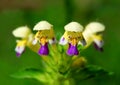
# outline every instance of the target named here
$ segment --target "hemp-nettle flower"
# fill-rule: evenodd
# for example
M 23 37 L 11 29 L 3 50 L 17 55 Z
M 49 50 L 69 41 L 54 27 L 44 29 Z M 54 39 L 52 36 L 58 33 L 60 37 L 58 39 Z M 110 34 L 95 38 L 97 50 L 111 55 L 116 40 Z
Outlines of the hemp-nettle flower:
M 87 46 L 86 44 L 85 48 L 89 46 L 93 41 L 94 43 L 94 45 L 97 50 L 102 51 L 103 51 L 103 47 L 102 49 L 104 43 L 102 38 L 102 34 L 101 33 L 105 30 L 105 26 L 102 24 L 98 22 L 92 22 L 88 24 L 85 29 L 83 33 L 83 35 L 87 43 Z
M 26 45 L 27 46 L 34 51 L 36 51 L 37 48 L 38 50 L 38 45 L 33 46 L 32 43 L 34 36 L 35 35 L 31 32 L 30 28 L 29 28 L 26 26 L 23 26 L 19 27 L 14 30 L 12 31 L 14 32 L 12 32 L 15 37 L 18 38 L 22 38 L 20 40 L 16 40 L 17 44 L 15 49 L 16 55 L 17 56 L 19 57 L 25 50 Z
M 52 44 L 56 43 L 56 39 L 55 38 L 53 29 L 53 25 L 52 25 L 46 21 L 42 21 L 38 22 L 34 27 L 33 30 L 37 30 L 38 31 L 35 36 L 34 39 L 33 44 L 35 45 L 39 40 L 40 45 L 40 49 L 38 50 L 38 54 L 41 55 L 48 55 L 49 54 L 48 43 Z
M 16 43 L 17 41 L 17 45 L 15 49 L 16 53 L 16 54 L 18 57 L 24 52 L 26 44 L 27 44 L 27 40 L 25 40 L 29 37 L 28 36 L 31 32 L 31 30 L 26 26 L 21 26 L 23 27 L 19 27 L 14 30 L 13 31 L 13 35 L 18 38 L 22 38 L 22 40 L 17 40 Z
M 83 28 L 84 27 L 80 24 L 76 22 L 72 22 L 68 24 L 63 28 L 65 28 L 65 32 L 61 38 L 59 44 L 64 45 L 68 43 L 69 45 L 67 52 L 67 53 L 69 56 L 78 55 L 79 53 L 78 49 L 77 48 L 78 43 L 81 42 L 84 46 L 86 43 L 84 39 L 82 34 Z

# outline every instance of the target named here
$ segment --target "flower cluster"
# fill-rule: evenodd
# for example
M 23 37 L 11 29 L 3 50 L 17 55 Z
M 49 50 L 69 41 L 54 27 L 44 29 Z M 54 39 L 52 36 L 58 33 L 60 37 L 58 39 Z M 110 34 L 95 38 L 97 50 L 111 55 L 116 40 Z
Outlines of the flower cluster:
M 92 41 L 93 42 L 96 49 L 102 51 L 103 49 L 103 45 L 102 32 L 103 32 L 105 28 L 104 25 L 98 22 L 92 22 L 85 27 L 85 30 L 83 30 L 84 28 L 82 25 L 77 22 L 71 22 L 64 27 L 65 31 L 61 38 L 60 39 L 58 43 L 57 40 L 56 40 L 53 28 L 53 25 L 52 25 L 46 21 L 41 21 L 35 25 L 33 29 L 34 30 L 38 32 L 34 35 L 31 31 L 30 28 L 29 28 L 26 26 L 19 27 L 17 28 L 13 31 L 13 35 L 16 37 L 21 38 L 21 40 L 17 40 L 17 45 L 15 49 L 17 56 L 19 56 L 24 52 L 25 48 L 25 46 L 27 46 L 39 54 L 39 55 L 44 56 L 48 55 L 49 53 L 48 43 L 49 44 L 54 44 L 59 43 L 60 45 L 64 45 L 68 44 L 68 48 L 66 52 L 67 54 L 67 55 L 71 56 L 78 55 L 80 51 L 76 48 L 80 45 L 83 46 L 83 49 L 86 48 L 91 45 Z
M 95 47 L 95 48 L 100 51 L 103 51 L 103 42 L 102 33 L 105 29 L 105 26 L 102 24 L 98 22 L 92 22 L 90 23 L 84 28 L 80 23 L 76 22 L 71 22 L 64 26 L 65 33 L 64 31 L 64 33 L 58 41 L 57 36 L 55 36 L 54 31 L 53 25 L 46 21 L 40 21 L 34 26 L 33 30 L 36 31 L 36 34 L 33 34 L 31 30 L 26 26 L 19 27 L 17 28 L 13 31 L 13 35 L 18 38 L 22 38 L 20 40 L 16 40 L 17 44 L 15 50 L 17 56 L 19 57 L 25 51 L 25 47 L 27 47 L 34 51 L 35 52 L 39 54 L 37 55 L 42 56 L 39 58 L 42 58 L 45 63 L 44 63 L 42 71 L 40 69 L 40 71 L 33 69 L 28 69 L 23 72 L 24 73 L 22 77 L 24 78 L 25 77 L 34 78 L 40 81 L 41 82 L 43 82 L 48 85 L 66 85 L 66 82 L 71 82 L 71 79 L 75 81 L 75 80 L 80 79 L 86 79 L 92 76 L 96 76 L 97 74 L 97 72 L 105 72 L 105 71 L 93 66 L 94 67 L 87 66 L 86 64 L 87 60 L 83 57 L 80 54 L 81 50 L 83 50 L 90 46 L 93 42 Z M 80 73 L 86 73 L 84 77 L 81 77 Z M 59 84 L 54 83 L 56 82 L 59 82 Z M 81 47 L 81 49 L 78 48 Z M 64 82 L 64 84 L 61 83 Z

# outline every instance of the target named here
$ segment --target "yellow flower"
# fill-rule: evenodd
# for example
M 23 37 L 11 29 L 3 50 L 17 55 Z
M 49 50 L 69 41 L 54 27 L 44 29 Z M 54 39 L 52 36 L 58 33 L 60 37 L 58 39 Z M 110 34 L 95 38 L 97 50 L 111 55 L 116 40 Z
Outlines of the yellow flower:
M 23 26 L 19 27 L 14 30 L 12 31 L 14 32 L 12 32 L 15 37 L 18 38 L 22 38 L 20 40 L 16 40 L 17 44 L 15 49 L 16 55 L 19 57 L 25 50 L 26 45 L 28 47 L 32 50 L 36 52 L 37 48 L 38 50 L 39 45 L 37 43 L 34 47 L 32 44 L 32 40 L 33 42 L 34 35 L 31 31 L 27 26 Z
M 59 44 L 64 45 L 68 43 L 69 45 L 69 47 L 67 51 L 67 54 L 71 56 L 74 55 L 78 55 L 79 53 L 78 49 L 77 48 L 78 43 L 80 42 L 84 44 L 85 44 L 85 41 L 82 34 L 83 28 L 83 26 L 77 22 L 72 22 L 68 24 L 63 28 L 65 28 L 65 32 L 61 38 Z
M 56 43 L 56 39 L 55 38 L 53 29 L 53 25 L 52 25 L 46 21 L 42 21 L 38 22 L 34 27 L 33 30 L 37 30 L 38 31 L 35 36 L 34 39 L 33 43 L 34 45 L 37 44 L 38 40 L 39 42 L 41 47 L 40 48 L 38 51 L 38 54 L 41 55 L 48 55 L 49 54 L 48 43 L 48 41 L 51 45 L 52 44 Z
M 83 35 L 87 43 L 88 44 L 84 47 L 86 48 L 92 44 L 94 41 L 94 47 L 95 45 L 96 49 L 102 51 L 103 50 L 102 46 L 103 48 L 103 44 L 102 33 L 105 29 L 105 26 L 102 24 L 98 22 L 92 22 L 90 23 L 86 26 L 84 32 L 83 30 Z

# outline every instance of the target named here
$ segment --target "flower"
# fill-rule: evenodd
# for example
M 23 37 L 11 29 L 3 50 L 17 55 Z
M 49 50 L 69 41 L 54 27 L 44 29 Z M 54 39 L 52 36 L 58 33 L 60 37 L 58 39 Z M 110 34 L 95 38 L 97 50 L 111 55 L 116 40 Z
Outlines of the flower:
M 76 55 L 80 54 L 79 53 L 78 49 L 77 48 L 78 43 L 81 42 L 84 46 L 86 42 L 85 41 L 82 34 L 83 28 L 84 27 L 80 24 L 76 22 L 72 22 L 68 24 L 63 28 L 65 28 L 65 32 L 61 38 L 59 44 L 64 45 L 68 43 L 69 45 L 67 52 L 67 55 L 71 56 Z
M 102 37 L 102 33 L 105 29 L 105 26 L 102 24 L 98 22 L 92 22 L 90 23 L 86 26 L 84 32 L 83 30 L 83 35 L 87 43 L 88 44 L 84 47 L 86 48 L 91 45 L 92 41 L 93 42 L 96 49 L 100 51 L 103 51 L 103 47 L 102 49 L 104 43 Z
M 46 21 L 41 21 L 39 22 L 34 26 L 33 30 L 37 30 L 38 31 L 35 36 L 33 42 L 34 45 L 37 44 L 38 40 L 40 44 L 40 47 L 38 51 L 38 54 L 42 56 L 44 55 L 48 55 L 49 54 L 48 43 L 52 44 L 56 43 L 56 38 L 55 40 L 53 29 L 53 25 L 52 25 Z
M 20 40 L 16 40 L 17 44 L 15 49 L 16 55 L 16 56 L 20 57 L 23 52 L 25 51 L 25 47 L 27 46 L 34 51 L 36 51 L 37 48 L 38 50 L 38 45 L 33 46 L 31 43 L 32 43 L 33 38 L 34 34 L 31 32 L 30 28 L 29 28 L 26 26 L 23 26 L 19 27 L 14 30 L 12 31 L 14 32 L 12 32 L 15 37 L 20 38 L 22 39 Z

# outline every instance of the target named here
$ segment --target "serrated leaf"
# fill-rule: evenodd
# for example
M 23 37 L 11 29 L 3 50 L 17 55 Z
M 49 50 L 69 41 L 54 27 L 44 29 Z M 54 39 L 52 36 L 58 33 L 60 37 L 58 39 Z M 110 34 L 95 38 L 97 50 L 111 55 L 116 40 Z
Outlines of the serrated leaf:
M 21 79 L 26 78 L 32 78 L 44 83 L 48 82 L 50 78 L 49 74 L 43 71 L 43 70 L 31 68 L 27 68 L 29 69 L 25 69 L 15 73 L 10 76 L 12 77 Z
M 84 80 L 92 78 L 98 78 L 96 77 L 100 78 L 101 77 L 113 75 L 113 72 L 109 72 L 100 67 L 92 65 L 89 65 L 84 68 L 80 69 L 79 69 L 75 71 L 72 71 L 72 77 L 78 80 Z

